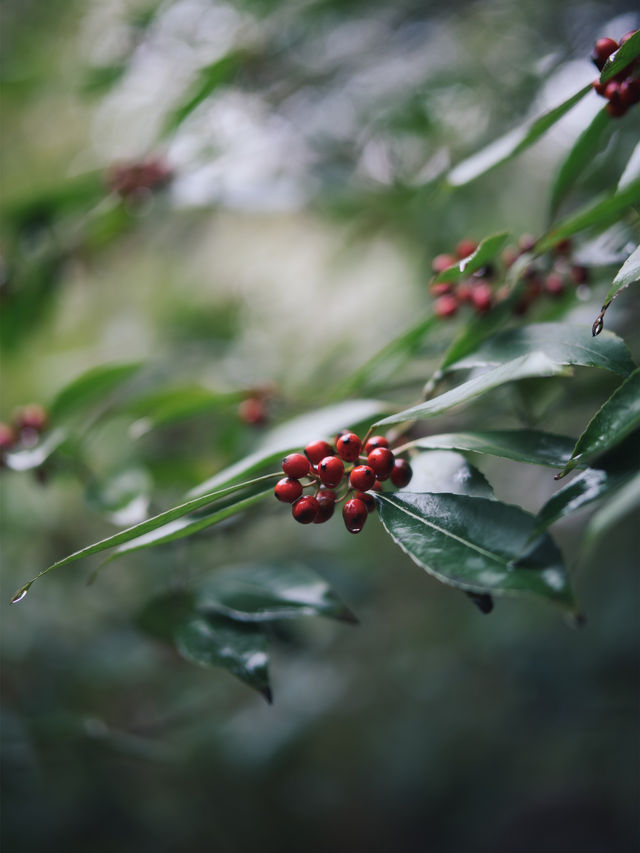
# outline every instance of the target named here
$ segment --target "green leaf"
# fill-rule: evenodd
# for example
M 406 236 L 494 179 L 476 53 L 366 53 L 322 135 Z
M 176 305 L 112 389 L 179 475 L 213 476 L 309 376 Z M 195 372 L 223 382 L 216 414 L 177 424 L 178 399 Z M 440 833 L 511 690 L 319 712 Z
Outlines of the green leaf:
M 592 327 L 592 336 L 600 336 L 602 332 L 605 314 L 611 303 L 621 291 L 636 281 L 640 280 L 640 245 L 627 259 L 616 275 L 610 289 L 607 294 L 605 301 Z
M 269 685 L 267 639 L 263 629 L 257 624 L 241 623 L 219 617 L 198 617 L 188 620 L 178 626 L 175 632 L 175 642 L 178 652 L 187 660 L 206 667 L 223 667 L 263 695 L 270 705 L 272 701 L 272 693 Z
M 508 241 L 510 236 L 509 232 L 502 232 L 486 238 L 481 241 L 474 253 L 456 263 L 436 276 L 434 282 L 457 282 L 464 278 L 468 277 L 494 260 L 499 254 Z
M 410 462 L 413 473 L 411 481 L 405 491 L 418 492 L 459 494 L 494 499 L 494 494 L 490 485 L 482 473 L 460 454 L 446 450 L 432 450 L 412 455 Z M 399 495 L 405 490 L 399 490 Z
M 130 379 L 141 367 L 141 363 L 124 363 L 98 366 L 85 372 L 73 380 L 58 392 L 49 407 L 51 420 L 57 421 L 67 417 L 100 401 L 108 394 Z
M 537 517 L 538 521 L 536 532 L 541 532 L 561 518 L 573 513 L 585 506 L 616 491 L 627 482 L 630 477 L 629 473 L 611 473 L 603 469 L 587 468 L 548 500 L 540 510 Z
M 191 113 L 219 87 L 231 82 L 247 57 L 245 51 L 236 50 L 229 53 L 200 70 L 198 78 L 184 102 L 171 112 L 166 121 L 164 133 L 169 133 L 177 129 Z
M 354 615 L 340 600 L 321 576 L 299 563 L 288 563 L 239 566 L 223 571 L 218 571 L 196 591 L 196 605 L 201 612 L 218 614 L 236 620 L 251 622 L 260 622 L 285 618 L 294 618 L 304 615 L 323 616 L 352 623 L 357 621 Z
M 640 472 L 636 472 L 634 476 L 630 477 L 617 491 L 609 501 L 599 510 L 592 517 L 587 528 L 585 539 L 585 545 L 589 548 L 606 533 L 631 513 L 637 513 L 640 508 Z
M 60 427 L 48 432 L 35 447 L 8 452 L 3 457 L 4 464 L 12 470 L 21 472 L 40 467 L 68 438 L 68 432 Z
M 571 458 L 561 473 L 556 475 L 556 479 L 561 478 L 578 465 L 583 464 L 614 447 L 640 425 L 640 368 L 638 368 L 621 384 L 593 417 L 576 443 Z
M 153 429 L 165 426 L 172 423 L 229 406 L 242 400 L 246 395 L 245 391 L 215 392 L 199 386 L 190 386 L 162 390 L 147 395 L 132 402 L 128 407 L 128 412 L 141 419 L 136 423 L 134 431 L 137 438 Z
M 631 155 L 619 180 L 617 188 L 619 190 L 624 189 L 636 180 L 640 178 L 640 141 L 635 147 Z
M 577 365 L 603 368 L 624 376 L 628 375 L 636 368 L 624 340 L 609 331 L 595 341 L 589 327 L 560 323 L 536 323 L 516 328 L 505 329 L 484 342 L 474 351 L 450 365 L 449 369 L 484 367 L 500 364 L 534 351 L 542 352 L 553 362 L 564 365 Z
M 568 374 L 568 369 L 555 364 L 543 352 L 533 352 L 528 355 L 520 357 L 487 371 L 432 399 L 378 421 L 375 426 L 403 422 L 408 420 L 434 417 L 460 404 L 474 399 L 503 384 L 525 378 L 564 375 Z
M 142 468 L 130 468 L 116 472 L 105 478 L 92 483 L 87 489 L 86 498 L 90 507 L 103 514 L 113 523 L 119 526 L 141 522 L 147 516 L 152 485 L 151 479 L 147 471 Z
M 496 430 L 453 433 L 427 436 L 412 441 L 396 450 L 412 448 L 427 449 L 448 449 L 465 452 L 471 452 L 490 455 L 525 463 L 555 467 L 562 467 L 569 459 L 575 442 L 571 438 L 535 430 Z
M 512 595 L 531 594 L 572 609 L 575 605 L 561 554 L 552 539 L 547 534 L 539 538 L 532 549 L 529 544 L 536 519 L 520 508 L 481 498 L 447 494 L 420 494 L 404 492 L 395 494 L 376 494 L 381 520 L 386 530 L 408 556 L 435 578 L 448 585 L 470 592 Z
M 594 157 L 604 148 L 616 127 L 616 125 L 603 107 L 595 116 L 591 122 L 579 136 L 557 172 L 552 188 L 550 206 L 552 217 L 556 213 L 561 203 L 572 188 L 580 175 L 592 162 Z
M 541 254 L 551 249 L 559 242 L 581 231 L 594 227 L 603 228 L 613 223 L 627 210 L 640 202 L 640 179 L 636 179 L 623 188 L 618 190 L 613 194 L 606 196 L 595 203 L 586 206 L 576 213 L 561 222 L 544 235 L 536 244 L 536 253 Z
M 11 603 L 16 603 L 24 598 L 32 584 L 41 577 L 51 571 L 69 564 L 79 559 L 120 545 L 157 529 L 158 528 L 212 503 L 218 499 L 241 489 L 251 487 L 257 482 L 269 480 L 273 481 L 275 475 L 268 475 L 255 480 L 229 486 L 206 494 L 188 501 L 173 508 L 77 551 L 57 561 L 40 572 L 18 590 L 11 599 Z
M 491 311 L 486 314 L 475 316 L 464 325 L 446 352 L 437 375 L 441 376 L 451 365 L 475 350 L 478 346 L 504 324 L 512 319 L 513 302 L 514 294 L 512 296 L 496 305 Z
M 640 30 L 633 34 L 620 48 L 608 57 L 602 69 L 599 82 L 604 83 L 613 78 L 619 72 L 626 68 L 636 57 L 640 56 Z
M 532 145 L 558 121 L 591 90 L 591 83 L 559 105 L 534 120 L 528 120 L 453 168 L 446 177 L 450 185 L 459 186 L 466 184 L 519 154 Z

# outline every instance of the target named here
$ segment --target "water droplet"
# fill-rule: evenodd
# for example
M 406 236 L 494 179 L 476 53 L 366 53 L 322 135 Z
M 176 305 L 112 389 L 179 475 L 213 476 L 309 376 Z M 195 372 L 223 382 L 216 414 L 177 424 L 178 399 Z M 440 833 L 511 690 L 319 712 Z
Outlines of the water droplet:
M 23 600 L 26 596 L 28 591 L 28 587 L 27 587 L 20 590 L 14 594 L 10 601 L 10 604 L 16 604 Z

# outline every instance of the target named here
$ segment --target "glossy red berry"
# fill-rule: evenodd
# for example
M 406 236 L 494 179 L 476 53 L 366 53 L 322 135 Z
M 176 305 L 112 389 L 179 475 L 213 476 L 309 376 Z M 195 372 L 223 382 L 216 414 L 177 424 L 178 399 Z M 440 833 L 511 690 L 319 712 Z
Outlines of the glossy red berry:
M 286 503 L 294 503 L 302 494 L 303 490 L 302 486 L 298 480 L 289 477 L 285 477 L 278 481 L 274 489 L 275 497 L 279 500 Z
M 300 453 L 293 453 L 286 456 L 282 461 L 282 469 L 288 477 L 296 478 L 300 478 L 309 473 L 310 467 L 309 461 L 305 456 Z
M 392 451 L 387 448 L 381 447 L 373 449 L 368 455 L 367 460 L 367 465 L 372 468 L 378 480 L 387 480 L 394 465 L 395 457 Z
M 302 524 L 309 524 L 315 521 L 319 510 L 319 506 L 316 498 L 312 496 L 303 496 L 296 501 L 292 507 L 292 514 L 295 520 Z
M 329 489 L 320 489 L 316 497 L 318 505 L 318 512 L 312 523 L 319 524 L 327 521 L 334 515 L 336 495 L 335 492 Z
M 391 482 L 397 487 L 400 488 L 407 486 L 411 479 L 413 472 L 408 462 L 403 459 L 396 459 L 395 463 L 390 475 Z
M 352 533 L 359 533 L 364 526 L 368 515 L 367 508 L 364 502 L 357 498 L 352 498 L 345 503 L 343 509 L 343 518 L 346 528 Z
M 364 454 L 368 456 L 371 451 L 377 448 L 389 448 L 389 443 L 385 436 L 374 435 L 369 438 L 366 442 L 364 446 Z
M 638 32 L 638 30 L 631 30 L 633 31 L 629 31 L 623 35 L 620 39 L 619 44 L 621 46 L 628 40 Z
M 440 254 L 433 259 L 432 266 L 434 273 L 439 274 L 456 263 L 456 257 L 450 254 Z
M 315 440 L 306 445 L 304 452 L 312 465 L 317 465 L 324 457 L 333 455 L 334 451 L 330 444 L 323 440 Z
M 367 492 L 358 491 L 354 493 L 354 498 L 363 502 L 366 508 L 368 513 L 375 511 L 376 507 L 376 503 L 375 499 L 372 495 Z
M 353 462 L 358 459 L 362 446 L 361 439 L 355 433 L 349 432 L 340 436 L 337 441 L 336 446 L 338 454 L 344 461 Z
M 436 316 L 445 318 L 455 315 L 458 309 L 458 301 L 453 295 L 443 295 L 436 300 L 434 304 L 434 312 Z
M 341 481 L 344 474 L 344 465 L 341 459 L 336 456 L 332 455 L 326 457 L 321 460 L 318 466 L 318 473 L 323 484 L 330 487 L 336 487 Z
M 623 106 L 628 108 L 640 100 L 640 78 L 634 78 L 632 77 L 620 83 L 619 90 L 619 101 Z
M 485 282 L 479 282 L 474 285 L 471 291 L 470 298 L 472 304 L 476 312 L 481 314 L 488 312 L 491 308 L 493 300 L 493 295 L 490 286 Z
M 370 488 L 376 480 L 376 475 L 373 469 L 367 465 L 358 465 L 351 472 L 349 480 L 351 487 L 358 490 L 365 491 Z
M 599 95 L 604 97 L 605 92 L 607 83 L 601 83 L 599 78 L 597 78 L 593 81 L 592 86 L 595 92 Z
M 599 39 L 596 41 L 591 55 L 591 59 L 599 70 L 602 70 L 606 61 L 610 55 L 618 49 L 618 43 L 610 38 L 605 37 Z
M 475 252 L 477 248 L 477 244 L 474 240 L 464 239 L 457 244 L 456 248 L 456 252 L 457 258 L 461 260 L 467 257 Z

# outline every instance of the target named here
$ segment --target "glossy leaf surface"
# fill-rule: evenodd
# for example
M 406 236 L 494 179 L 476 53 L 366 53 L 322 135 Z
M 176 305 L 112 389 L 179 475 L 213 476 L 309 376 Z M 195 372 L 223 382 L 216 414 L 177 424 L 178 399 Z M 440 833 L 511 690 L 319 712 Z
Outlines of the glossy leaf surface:
M 590 547 L 625 518 L 633 513 L 637 516 L 640 510 L 640 473 L 636 472 L 616 492 L 591 518 L 586 531 L 586 545 Z
M 525 378 L 554 376 L 566 374 L 567 369 L 554 363 L 543 352 L 534 352 L 528 355 L 520 357 L 485 372 L 430 400 L 378 421 L 376 425 L 382 425 L 403 422 L 407 420 L 429 418 L 440 414 L 460 404 L 474 399 L 503 384 Z
M 605 301 L 610 302 L 616 297 L 621 290 L 627 287 L 632 283 L 640 281 L 640 246 L 638 246 L 621 267 L 615 277 L 611 287 L 607 294 Z
M 404 492 L 393 495 L 376 495 L 381 522 L 397 544 L 420 566 L 443 583 L 468 591 L 482 593 L 538 596 L 566 607 L 572 607 L 574 603 L 562 557 L 553 540 L 545 534 L 530 548 L 529 543 L 536 519 L 522 509 L 482 498 L 447 494 L 420 494 Z
M 602 69 L 600 77 L 600 81 L 604 83 L 611 79 L 619 72 L 626 68 L 636 57 L 640 56 L 640 30 L 633 34 L 624 44 L 607 59 Z
M 461 454 L 448 450 L 431 450 L 410 456 L 410 463 L 413 473 L 411 481 L 405 489 L 396 493 L 400 495 L 403 491 L 412 492 L 446 493 L 459 494 L 494 499 L 493 490 L 484 475 Z
M 605 470 L 593 468 L 589 468 L 580 473 L 570 482 L 548 500 L 538 513 L 537 531 L 544 530 L 559 519 L 575 512 L 587 505 L 616 491 L 628 481 L 630 475 L 623 473 L 611 473 Z
M 435 277 L 435 282 L 457 282 L 491 263 L 499 254 L 509 240 L 510 232 L 502 232 L 486 238 L 480 242 L 475 252 L 445 270 Z
M 565 465 L 571 454 L 575 442 L 571 438 L 535 430 L 526 430 L 504 430 L 463 432 L 426 436 L 411 442 L 405 446 L 423 449 L 438 448 L 492 455 L 525 463 L 558 467 Z

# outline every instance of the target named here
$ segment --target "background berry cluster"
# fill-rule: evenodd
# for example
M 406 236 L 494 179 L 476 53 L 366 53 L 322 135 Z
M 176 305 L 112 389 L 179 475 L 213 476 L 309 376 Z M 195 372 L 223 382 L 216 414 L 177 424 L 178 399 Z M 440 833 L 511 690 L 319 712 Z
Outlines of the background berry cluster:
M 32 403 L 16 409 L 12 414 L 10 423 L 0 422 L 0 468 L 3 462 L 5 453 L 11 450 L 32 448 L 38 443 L 41 434 L 48 424 L 49 417 L 45 408 L 39 404 Z
M 346 529 L 355 534 L 361 532 L 369 513 L 375 510 L 376 504 L 370 490 L 380 491 L 382 482 L 388 480 L 399 489 L 409 484 L 413 473 L 407 461 L 396 457 L 390 449 L 388 440 L 383 436 L 372 436 L 363 443 L 357 434 L 344 429 L 335 439 L 335 448 L 325 440 L 315 440 L 306 445 L 303 453 L 291 453 L 282 460 L 282 467 L 285 477 L 279 480 L 274 489 L 275 498 L 283 502 L 292 504 L 292 514 L 295 520 L 303 524 L 326 522 L 333 516 L 336 504 L 345 501 L 342 512 Z M 304 495 L 305 488 L 313 493 Z
M 640 101 L 640 61 L 636 58 L 611 79 L 605 83 L 601 83 L 599 78 L 594 81 L 593 88 L 600 95 L 608 100 L 606 111 L 613 117 L 622 117 L 629 108 Z M 611 38 L 605 37 L 598 39 L 595 43 L 591 58 L 598 70 L 602 70 L 608 58 L 637 31 L 633 30 L 627 33 L 617 42 Z

